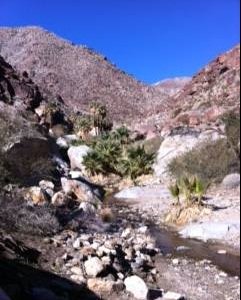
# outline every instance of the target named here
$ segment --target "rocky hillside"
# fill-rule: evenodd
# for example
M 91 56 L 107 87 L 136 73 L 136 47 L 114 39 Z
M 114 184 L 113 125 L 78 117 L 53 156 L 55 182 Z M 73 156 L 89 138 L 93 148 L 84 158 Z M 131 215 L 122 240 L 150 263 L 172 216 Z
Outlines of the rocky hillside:
M 158 109 L 158 114 L 154 115 L 145 122 L 158 125 L 160 129 L 164 127 L 168 129 L 181 125 L 198 126 L 204 124 L 214 124 L 225 112 L 232 111 L 239 113 L 240 101 L 240 45 L 238 45 L 226 53 L 219 56 L 213 61 L 206 66 L 195 75 L 190 82 L 185 85 L 178 93 L 166 101 L 162 102 Z
M 211 109 L 216 109 L 220 111 L 220 113 L 225 110 L 238 109 L 240 102 L 240 44 L 238 46 L 220 56 L 209 64 L 196 75 L 189 84 L 185 86 L 184 90 L 180 94 L 176 96 L 173 102 L 181 107 L 183 112 L 187 111 L 191 111 L 194 113 L 200 113 L 209 111 Z
M 31 77 L 45 93 L 58 94 L 62 97 L 66 104 L 77 110 L 83 110 L 87 109 L 91 101 L 100 101 L 107 105 L 114 119 L 121 120 L 146 115 L 147 110 L 154 113 L 156 105 L 166 99 L 167 95 L 161 91 L 137 81 L 133 78 L 120 70 L 108 61 L 106 57 L 100 55 L 88 48 L 83 46 L 76 46 L 71 43 L 56 36 L 40 28 L 32 27 L 14 29 L 6 28 L 0 29 L 0 54 L 10 63 L 19 70 L 25 70 L 29 73 Z
M 191 81 L 191 77 L 175 77 L 177 78 L 172 78 L 163 80 L 154 84 L 154 87 L 160 91 L 165 93 L 169 96 L 173 96 L 177 94 L 179 92 Z

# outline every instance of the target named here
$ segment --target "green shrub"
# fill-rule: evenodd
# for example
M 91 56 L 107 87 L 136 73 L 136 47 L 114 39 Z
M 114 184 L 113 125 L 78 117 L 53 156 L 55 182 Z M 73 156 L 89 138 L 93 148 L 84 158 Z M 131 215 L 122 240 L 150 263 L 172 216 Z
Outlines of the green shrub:
M 238 162 L 240 161 L 240 115 L 230 112 L 230 113 L 225 114 L 222 119 L 224 123 L 225 127 L 225 135 L 226 133 L 228 143 L 231 149 L 234 153 L 236 157 Z
M 115 140 L 121 144 L 124 145 L 129 144 L 131 141 L 130 136 L 130 132 L 128 128 L 124 126 L 118 128 L 117 129 L 110 133 L 110 138 Z
M 93 145 L 92 145 L 94 150 L 87 155 L 84 159 L 83 163 L 86 169 L 91 175 L 102 174 L 107 175 L 112 173 L 116 173 L 116 167 L 118 163 L 118 159 L 121 155 L 121 151 L 122 151 L 121 147 L 119 143 L 113 140 L 106 138 L 108 139 L 96 140 L 95 141 Z
M 83 163 L 86 169 L 91 175 L 102 174 L 107 175 L 111 174 L 115 174 L 119 175 L 123 177 L 129 177 L 134 180 L 138 177 L 142 175 L 151 173 L 155 155 L 146 153 L 143 147 L 132 147 L 128 149 L 126 145 L 122 145 L 120 140 L 115 138 L 111 135 L 107 135 L 100 139 L 96 139 L 92 141 L 92 145 L 93 151 L 87 155 L 84 159 Z
M 186 206 L 189 206 L 194 204 L 197 203 L 200 205 L 203 198 L 206 192 L 208 186 L 209 185 L 204 183 L 201 179 L 196 176 L 184 176 L 177 180 L 176 180 L 175 184 L 170 186 L 169 189 L 173 197 L 177 200 L 176 204 L 180 205 L 180 197 L 183 195 Z
M 209 182 L 216 183 L 221 182 L 225 176 L 233 172 L 240 172 L 240 165 L 234 153 L 230 148 L 228 144 L 226 139 L 222 139 L 212 142 L 206 142 L 199 148 L 194 149 L 172 160 L 168 167 L 170 174 L 176 178 L 182 177 L 186 174 L 191 175 L 196 175 L 205 182 Z
M 152 168 L 154 162 L 155 156 L 154 154 L 150 154 L 146 153 L 144 147 L 142 147 L 132 148 L 134 147 L 127 149 L 126 153 L 118 162 L 118 170 L 120 174 L 124 177 L 129 177 L 133 180 L 136 180 L 139 176 L 144 175 L 146 175 L 152 173 L 153 169 Z

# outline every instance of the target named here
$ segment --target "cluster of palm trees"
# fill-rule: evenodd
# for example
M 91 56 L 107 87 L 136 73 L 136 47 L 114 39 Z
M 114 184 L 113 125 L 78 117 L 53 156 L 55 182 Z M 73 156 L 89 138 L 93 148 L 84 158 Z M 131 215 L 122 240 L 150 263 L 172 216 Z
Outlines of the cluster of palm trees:
M 103 134 L 106 131 L 110 130 L 112 126 L 111 122 L 109 122 L 108 117 L 107 109 L 106 106 L 98 102 L 92 102 L 90 105 L 90 110 L 89 115 L 85 116 L 78 117 L 73 121 L 75 130 L 78 136 L 85 140 L 86 139 L 87 139 L 91 130 L 95 130 L 93 132 L 95 136 L 99 136 Z
M 98 139 L 93 141 L 91 146 L 93 151 L 88 154 L 84 159 L 83 163 L 87 171 L 92 175 L 102 174 L 106 176 L 113 174 L 118 175 L 121 177 L 127 177 L 133 180 L 133 183 L 140 176 L 149 174 L 153 171 L 152 167 L 155 159 L 155 155 L 146 153 L 144 147 L 134 145 L 132 139 L 131 139 L 129 130 L 123 126 L 109 133 L 102 136 Z

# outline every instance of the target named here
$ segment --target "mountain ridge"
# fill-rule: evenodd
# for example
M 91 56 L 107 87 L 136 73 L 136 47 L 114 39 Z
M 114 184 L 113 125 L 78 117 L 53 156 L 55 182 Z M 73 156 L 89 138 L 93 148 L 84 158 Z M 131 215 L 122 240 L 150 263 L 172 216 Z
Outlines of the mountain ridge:
M 105 57 L 85 46 L 77 46 L 72 43 L 53 34 L 39 27 L 23 27 L 19 28 L 0 28 L 0 53 L 11 65 L 20 70 L 26 70 L 33 79 L 46 94 L 50 93 L 54 95 L 58 94 L 62 97 L 66 104 L 77 110 L 86 110 L 91 101 L 100 101 L 106 105 L 115 120 L 123 120 L 132 119 L 137 116 L 140 117 L 146 116 L 146 113 L 155 113 L 155 106 L 168 99 L 166 93 L 156 90 L 154 87 L 146 85 L 120 70 Z

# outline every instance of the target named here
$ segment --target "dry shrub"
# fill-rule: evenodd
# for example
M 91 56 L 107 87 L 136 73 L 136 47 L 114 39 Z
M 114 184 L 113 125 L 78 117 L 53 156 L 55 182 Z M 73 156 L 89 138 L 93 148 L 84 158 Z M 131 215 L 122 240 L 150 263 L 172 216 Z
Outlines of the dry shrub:
M 179 226 L 184 225 L 190 223 L 199 219 L 201 215 L 210 213 L 210 209 L 200 205 L 193 205 L 189 207 L 174 206 L 167 215 L 165 221 L 170 224 L 174 224 Z
M 103 222 L 106 223 L 112 223 L 114 219 L 114 215 L 111 209 L 112 208 L 103 208 L 100 212 L 100 216 Z
M 18 232 L 26 234 L 42 236 L 47 236 L 52 235 L 60 231 L 61 227 L 59 222 L 55 215 L 55 210 L 49 207 L 37 207 L 29 206 L 20 196 L 16 195 L 12 197 L 4 195 L 0 195 L 0 220 L 1 228 L 11 232 Z
M 240 172 L 240 164 L 235 154 L 230 147 L 226 139 L 222 139 L 212 142 L 208 142 L 204 143 L 201 147 L 194 149 L 174 159 L 169 165 L 169 173 L 176 178 L 180 178 L 186 174 L 192 175 L 196 175 L 202 180 L 207 183 L 217 183 L 222 181 L 225 176 L 231 173 Z

